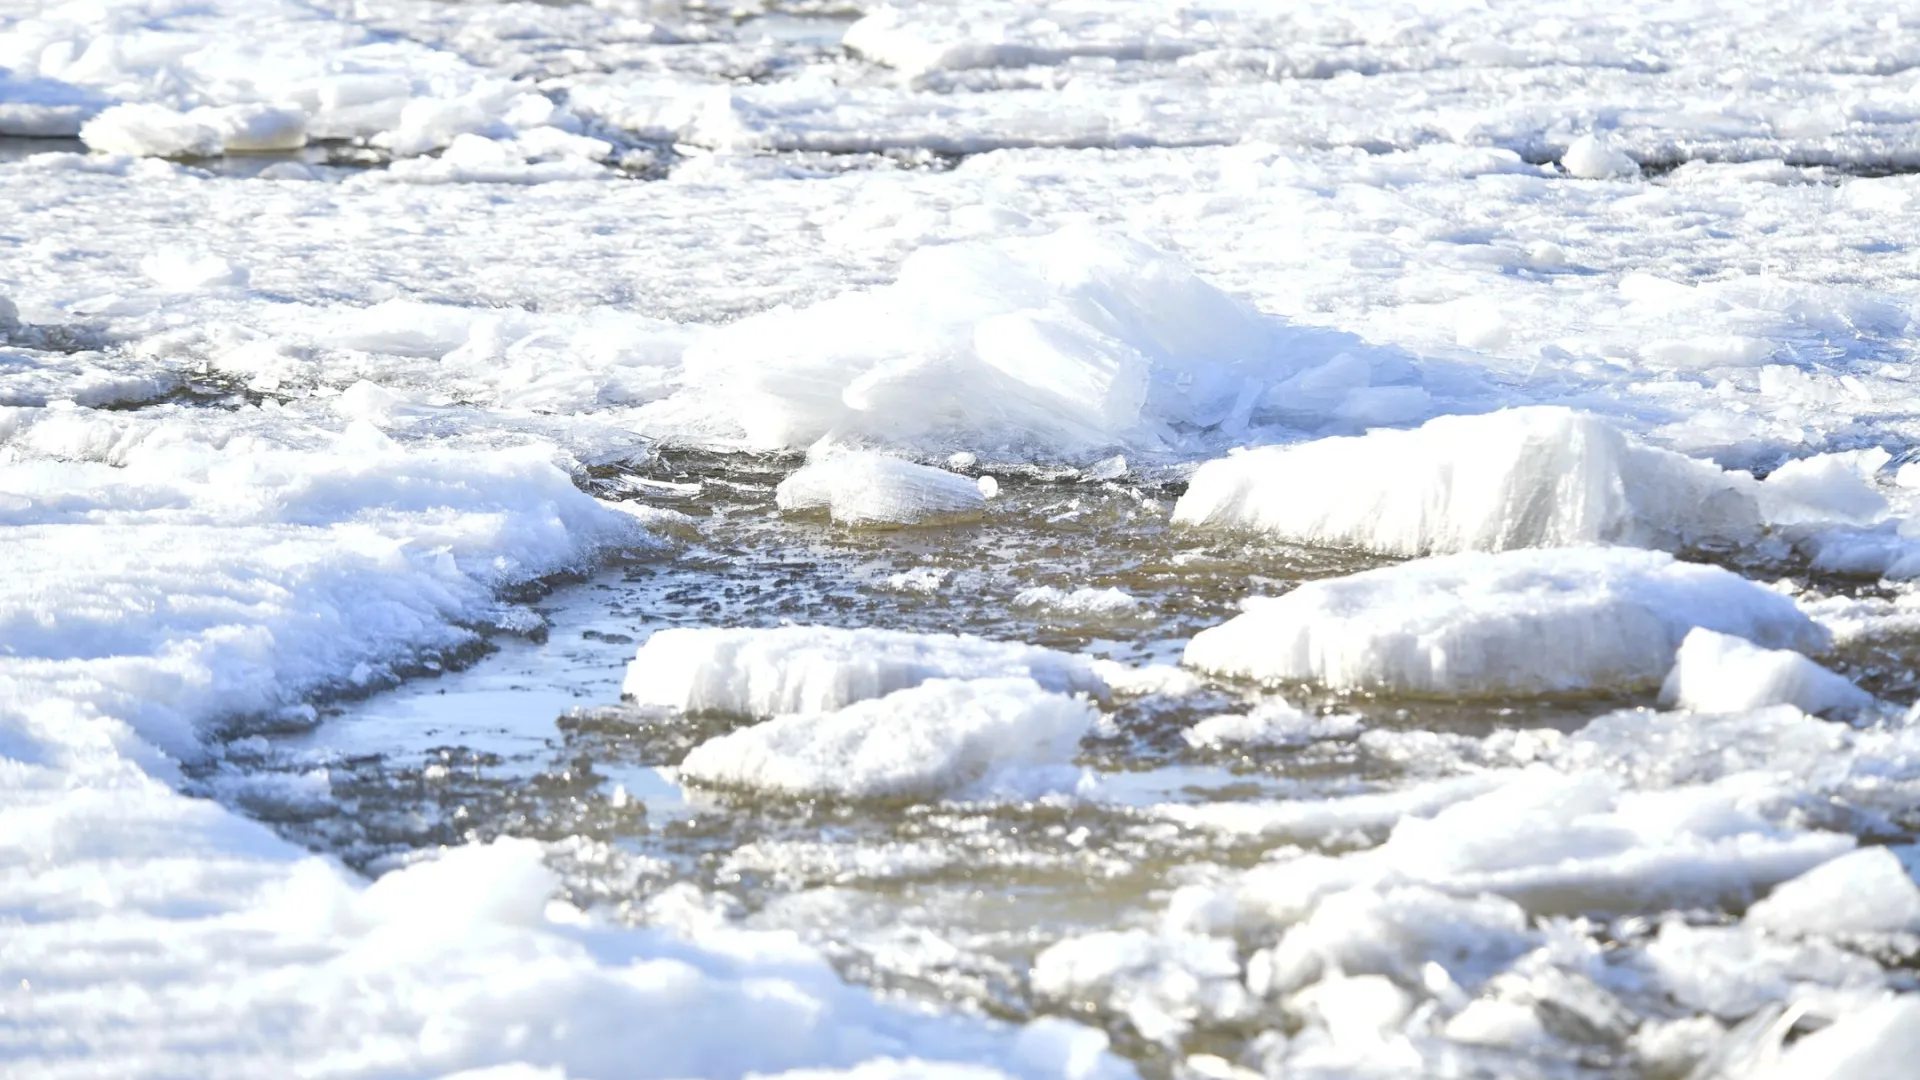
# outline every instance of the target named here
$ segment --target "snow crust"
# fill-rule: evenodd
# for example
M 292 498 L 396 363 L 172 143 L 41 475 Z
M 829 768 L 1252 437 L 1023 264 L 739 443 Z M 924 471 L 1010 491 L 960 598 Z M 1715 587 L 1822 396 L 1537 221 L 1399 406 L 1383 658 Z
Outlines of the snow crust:
M 938 797 L 958 794 L 1031 796 L 1048 790 L 1071 789 L 1079 777 L 1071 761 L 1099 713 L 1088 701 L 1050 692 L 1025 678 L 934 679 L 825 713 L 790 713 L 715 738 L 696 747 L 680 765 L 681 777 L 710 785 L 761 789 L 796 794 L 830 794 L 850 798 Z
M 1744 637 L 1767 646 L 1816 652 L 1827 644 L 1827 634 L 1786 597 L 1717 567 L 1680 562 L 1663 553 L 1621 548 L 1555 548 L 1440 556 L 1307 584 L 1279 597 L 1248 599 L 1241 615 L 1196 635 L 1186 648 L 1183 662 L 1200 670 L 1270 681 L 1311 681 L 1334 688 L 1425 694 L 1502 694 L 1624 689 L 1660 683 L 1684 638 L 1695 626 Z
M 638 703 L 682 710 L 763 717 L 795 713 L 830 713 L 865 700 L 885 697 L 934 679 L 1025 678 L 1051 693 L 1106 695 L 1106 685 L 1087 658 L 1035 646 L 996 642 L 967 635 L 924 634 L 868 628 L 853 630 L 811 626 L 790 626 L 765 629 L 673 628 L 657 631 L 640 647 L 625 676 L 622 693 Z
M 1174 521 L 1200 527 L 1252 529 L 1303 543 L 1356 547 L 1402 555 L 1604 544 L 1674 549 L 1714 541 L 1751 539 L 1761 520 L 1753 481 L 1675 453 L 1648 446 L 1595 417 L 1556 407 L 1533 407 L 1469 416 L 1442 416 L 1411 430 L 1377 430 L 1362 436 L 1256 449 L 1207 463 L 1198 470 L 1174 510 Z

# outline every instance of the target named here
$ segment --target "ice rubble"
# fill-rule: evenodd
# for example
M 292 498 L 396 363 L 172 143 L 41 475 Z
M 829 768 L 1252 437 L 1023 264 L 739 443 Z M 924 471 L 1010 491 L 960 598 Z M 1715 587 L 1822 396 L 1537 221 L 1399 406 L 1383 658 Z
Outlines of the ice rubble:
M 692 942 L 663 931 L 616 931 L 551 898 L 556 886 L 537 845 L 517 840 L 464 848 L 367 884 L 214 803 L 177 794 L 178 758 L 206 761 L 210 725 L 312 723 L 308 694 L 380 684 L 400 669 L 475 644 L 480 624 L 532 629 L 538 617 L 501 604 L 496 590 L 592 563 L 608 549 L 652 544 L 631 515 L 616 513 L 576 490 L 545 445 L 498 451 L 402 446 L 363 424 L 339 434 L 253 409 L 213 419 L 164 409 L 136 415 L 65 407 L 0 413 L 0 520 L 7 528 L 9 573 L 0 595 L 0 772 L 0 861 L 10 867 L 0 957 L 17 1070 L 59 1072 L 82 1050 L 90 1067 L 122 1075 L 229 1069 L 248 1074 L 316 1069 L 336 1076 L 438 1074 L 502 1062 L 557 1067 L 572 1075 L 720 1076 L 917 1057 L 971 1061 L 995 1076 L 1124 1076 L 1097 1034 L 1048 1022 L 1018 1032 L 896 1008 L 846 985 L 816 953 L 783 936 L 711 930 Z
M 986 506 L 986 496 L 979 482 L 951 472 L 872 452 L 826 452 L 782 481 L 776 490 L 776 505 L 783 510 L 825 509 L 835 522 L 852 525 L 921 525 L 954 524 L 978 519 Z
M 1624 151 L 1617 147 L 1608 136 L 1597 133 L 1587 133 L 1573 140 L 1561 156 L 1561 165 L 1570 176 L 1581 179 L 1620 179 L 1637 178 L 1641 172 L 1639 164 Z
M 1051 790 L 1072 789 L 1079 776 L 1071 761 L 1099 713 L 1089 702 L 1045 690 L 1028 678 L 932 679 L 881 696 L 860 700 L 832 712 L 790 713 L 711 739 L 692 750 L 679 768 L 681 777 L 710 785 L 859 798 L 940 797 L 954 795 L 1029 796 Z
M 649 412 L 648 423 L 733 437 L 759 448 L 803 448 L 822 440 L 868 440 L 906 446 L 962 445 L 1064 455 L 1117 447 L 1160 447 L 1195 429 L 1241 432 L 1255 416 L 1297 397 L 1286 381 L 1303 369 L 1340 368 L 1318 418 L 1368 417 L 1383 406 L 1372 361 L 1339 350 L 1347 340 L 1318 331 L 1286 328 L 1203 281 L 1176 260 L 1151 248 L 1082 225 L 1037 236 L 924 247 L 907 257 L 892 285 L 842 295 L 805 308 L 775 310 L 741 320 L 694 342 L 685 356 L 685 392 Z M 1386 365 L 1377 381 L 1405 381 L 1405 373 Z M 1428 406 L 1418 387 L 1394 386 L 1415 396 L 1416 414 Z
M 811 78 L 721 87 L 672 79 L 657 95 L 691 117 L 694 140 L 746 146 L 945 146 L 956 150 L 1029 143 L 1110 146 L 1266 137 L 1222 152 L 1003 153 L 967 162 L 950 174 L 851 175 L 808 183 L 750 181 L 748 167 L 721 155 L 688 168 L 686 185 L 659 185 L 644 201 L 598 193 L 626 261 L 604 257 L 579 273 L 588 239 L 551 243 L 595 211 L 589 202 L 437 190 L 420 201 L 374 183 L 256 203 L 228 184 L 216 196 L 185 175 L 96 161 L 93 173 L 22 166 L 9 208 L 83 212 L 25 246 L 9 265 L 37 319 L 59 309 L 99 313 L 90 300 L 118 293 L 102 318 L 114 332 L 146 333 L 164 319 L 281 318 L 259 299 L 184 293 L 149 314 L 132 294 L 148 285 L 103 268 L 84 220 L 177 232 L 278 277 L 263 289 L 358 307 L 394 286 L 406 295 L 552 309 L 626 304 L 650 277 L 675 281 L 697 318 L 726 317 L 776 298 L 810 299 L 853 279 L 885 280 L 897 251 L 954 238 L 961 211 L 994 201 L 988 229 L 1020 232 L 1064 207 L 1098 206 L 1103 217 L 1194 254 L 1193 262 L 1265 308 L 1418 347 L 1481 349 L 1560 401 L 1602 394 L 1612 404 L 1670 420 L 1664 444 L 1763 465 L 1832 446 L 1903 437 L 1909 409 L 1899 253 L 1876 253 L 1889 224 L 1910 219 L 1914 185 L 1901 176 L 1832 185 L 1776 161 L 1758 167 L 1692 162 L 1674 175 L 1692 185 L 1566 184 L 1485 143 L 1581 158 L 1566 137 L 1593 124 L 1615 125 L 1613 152 L 1873 163 L 1911 153 L 1911 27 L 1769 6 L 1433 11 L 1409 24 L 1402 9 L 1365 5 L 1266 14 L 1230 5 L 1192 23 L 1170 19 L 1164 4 L 1112 4 L 1040 20 L 1028 5 L 905 5 L 875 53 L 957 85 L 1005 84 L 1004 92 L 940 94 Z M 236 960 L 232 922 L 256 929 L 265 917 L 241 898 L 179 947 L 165 947 L 195 973 L 208 955 L 249 968 L 259 995 L 188 1020 L 287 1016 L 289 1000 L 329 1011 L 282 1050 L 263 1049 L 249 1070 L 436 1071 L 515 1056 L 543 1057 L 574 1072 L 624 1071 L 648 1052 L 620 1035 L 693 1053 L 745 1052 L 732 1044 L 683 1046 L 684 1033 L 717 1018 L 753 1017 L 772 1026 L 765 966 L 746 963 L 710 978 L 713 953 L 650 937 L 569 952 L 542 921 L 522 932 L 495 924 L 536 906 L 547 890 L 520 886 L 476 931 L 462 902 L 485 906 L 533 870 L 531 854 L 473 864 L 471 878 L 423 887 L 417 923 L 316 943 L 290 931 Z M 564 130 L 551 102 L 479 85 L 456 51 L 423 49 L 436 24 L 368 4 L 407 31 L 356 38 L 359 29 L 292 4 L 85 5 L 0 26 L 0 131 L 77 132 L 83 120 L 118 100 L 163 97 L 170 110 L 250 100 L 298 102 L 315 138 L 371 137 L 399 154 L 460 145 L 451 164 L 423 161 L 400 172 L 452 181 L 587 175 L 583 157 L 538 160 L 521 132 Z M 49 767 L 48 808 L 7 834 L 46 902 L 62 918 L 103 898 L 126 906 L 84 925 L 85 941 L 30 919 L 9 933 L 0 986 L 33 975 L 40 1043 L 71 1038 L 101 951 L 137 937 L 121 956 L 151 972 L 154 923 L 183 924 L 244 872 L 275 881 L 296 854 L 206 804 L 190 803 L 147 781 L 111 745 L 137 756 L 140 743 L 94 717 L 42 714 L 45 731 L 6 740 L 9 768 L 31 772 L 33 748 L 102 736 Z M 350 373 L 340 387 L 363 377 L 406 388 L 341 402 L 342 413 L 399 429 L 434 429 L 436 393 L 534 409 L 616 408 L 660 397 L 672 365 L 635 363 L 586 373 L 572 365 L 597 342 L 590 315 L 481 342 L 458 361 L 410 363 L 406 356 L 322 358 Z M 477 579 L 488 577 L 487 556 L 531 551 L 505 536 L 487 539 L 482 502 L 464 509 L 421 543 L 385 548 L 326 582 L 256 557 L 252 538 L 240 568 L 266 568 L 246 581 L 212 580 L 214 597 L 258 587 L 256 613 L 291 618 L 317 596 L 367 597 L 394 619 L 376 624 L 384 642 L 411 641 L 429 656 L 452 620 L 508 618 L 443 571 L 432 549 L 451 532 L 479 538 L 448 553 Z M 1781 709 L 1762 717 L 1612 717 L 1607 724 L 1642 740 L 1611 743 L 1598 756 L 1633 763 L 1634 783 L 1664 783 L 1702 761 L 1823 772 L 1843 753 L 1828 741 L 1848 736 Z M 769 1058 L 679 1061 L 686 1071 L 852 1060 L 866 1050 L 821 1049 L 837 1024 L 899 1035 L 861 1075 L 949 1068 L 900 1061 L 941 1050 L 991 1057 L 997 1049 L 917 1026 L 811 974 L 779 984 L 810 1004 L 814 1052 L 793 1042 L 761 1045 Z M 1421 387 L 1377 384 L 1383 373 L 1365 358 L 1321 356 L 1248 415 L 1404 423 L 1432 408 Z M 1899 1075 L 1911 1059 L 1912 999 L 1849 1014 L 1838 1026 L 1800 1041 L 1773 1076 L 1869 1075 L 1863 1056 Z M 1323 940 L 1341 964 L 1355 967 L 1300 1005 L 1321 1028 L 1339 1029 L 1355 1044 L 1385 1041 L 1380 1017 L 1398 1017 L 1427 969 L 1402 970 L 1388 986 L 1330 930 Z M 1470 777 L 1448 792 L 1417 790 L 1363 804 L 1329 802 L 1316 812 L 1345 843 L 1507 777 Z M 1911 573 L 1912 541 L 1881 524 L 1802 542 L 1822 569 L 1844 564 L 1856 572 Z M 20 402 L 107 401 L 118 378 L 130 393 L 159 396 L 168 370 L 95 364 L 101 381 L 57 383 L 54 363 L 22 373 Z M 228 220 L 227 208 L 270 222 L 265 206 L 334 218 L 348 235 L 366 236 L 382 252 L 377 286 L 366 286 L 362 244 L 321 248 Z M 618 968 L 635 947 L 691 958 L 703 970 L 683 988 L 710 995 L 711 1012 L 678 1012 L 666 996 L 624 997 L 607 970 L 669 982 L 684 972 Z M 201 580 L 201 565 L 151 550 L 161 533 L 118 531 L 96 546 L 131 582 Z M 537 1054 L 486 1043 L 487 1032 L 461 1018 L 529 1020 L 526 1002 L 556 1003 L 532 1018 L 537 1033 L 604 1016 L 608 1060 L 587 1059 L 597 1041 L 554 1035 Z M 491 944 L 506 934 L 501 966 L 452 945 L 416 954 L 404 984 L 375 1001 L 362 988 L 392 975 L 387 954 L 436 924 Z M 111 432 L 60 431 L 58 423 L 18 445 L 81 459 L 97 450 L 136 464 L 153 449 Z M 1532 1006 L 1501 998 L 1447 1032 L 1484 1042 L 1541 1029 Z M 1327 925 L 1352 904 L 1378 925 L 1379 939 L 1415 938 L 1433 928 L 1335 894 L 1307 919 Z M 30 495 L 32 513 L 106 514 L 69 496 L 95 478 L 51 477 Z M 156 1012 L 141 1014 L 147 1032 L 194 1026 L 180 1023 L 193 1000 L 211 1000 L 183 976 Z M 221 643 L 217 657 L 301 658 L 291 631 Z M 210 676 L 185 697 L 240 694 L 260 685 L 241 661 L 185 667 L 201 674 L 243 672 L 238 683 Z M 423 212 L 473 215 L 457 245 L 395 225 Z M 1727 967 L 1727 982 L 1789 994 L 1784 962 Z M 1063 48 L 1118 61 L 1076 65 L 1074 87 L 1008 65 L 1057 63 Z M 1666 307 L 1641 273 L 1721 276 Z M 269 392 L 274 350 L 212 358 Z M 130 619 L 188 618 L 163 592 L 127 592 Z M 1377 147 L 1450 138 L 1461 145 L 1381 155 L 1297 149 L 1351 141 Z M 300 246 L 313 279 L 296 282 L 255 257 Z M 377 1061 L 340 1062 L 341 1047 L 378 1027 Z M 208 520 L 172 537 L 187 549 L 226 543 Z M 435 511 L 372 513 L 392 539 Z M 698 252 L 675 227 L 700 212 L 717 222 Z M 1858 746 L 1885 738 L 1882 768 L 1896 776 L 1902 750 L 1894 734 L 1863 732 Z M 356 886 L 287 890 L 355 908 Z M 510 488 L 493 471 L 499 463 L 462 457 L 484 489 Z M 443 1056 L 409 1056 L 409 1034 L 431 1027 Z M 1660 930 L 1674 957 L 1698 960 L 1677 923 Z M 345 947 L 346 961 L 294 966 L 287 957 Z M 1744 269 L 1789 262 L 1807 280 L 1779 281 Z M 1178 956 L 1144 960 L 1135 970 L 1177 977 Z M 150 497 L 202 505 L 204 495 L 158 485 Z M 1277 75 L 1367 71 L 1366 78 L 1278 80 Z M 867 213 L 892 201 L 935 222 Z M 263 45 L 263 58 L 223 48 L 222 36 Z M 38 621 L 16 621 L 7 640 L 37 640 Z M 73 972 L 71 987 L 49 995 L 45 972 Z M 89 694 L 96 672 L 65 681 L 62 693 Z M 1579 64 L 1581 86 L 1572 100 L 1560 72 Z M 501 507 L 512 533 L 536 517 Z M 1382 109 L 1379 101 L 1425 99 L 1432 107 Z M 580 1003 L 617 1000 L 624 1020 Z M 84 837 L 92 847 L 54 849 L 44 842 Z M 357 622 L 311 639 L 372 632 Z M 671 1016 L 664 1026 L 635 1024 L 631 1016 Z M 586 505 L 562 500 L 563 526 Z M 489 275 L 488 264 L 513 268 L 511 282 Z M 805 236 L 804 244 L 769 240 L 773 231 Z M 1867 976 L 1874 966 L 1856 955 L 1849 970 Z M 1680 381 L 1637 379 L 1680 368 Z
M 1174 521 L 1194 526 L 1258 530 L 1305 543 L 1358 547 L 1400 555 L 1598 544 L 1669 548 L 1751 538 L 1761 525 L 1756 482 L 1707 463 L 1645 445 L 1598 418 L 1559 407 L 1527 407 L 1480 415 L 1439 417 L 1411 430 L 1377 430 L 1361 436 L 1250 450 L 1202 465 L 1175 506 Z
M 1683 637 L 1696 626 L 1740 636 L 1766 646 L 1818 652 L 1828 636 L 1788 598 L 1718 567 L 1680 562 L 1665 553 L 1623 548 L 1548 548 L 1440 556 L 1306 584 L 1280 597 L 1247 599 L 1242 615 L 1197 634 L 1186 648 L 1184 663 L 1205 671 L 1270 681 L 1307 680 L 1334 688 L 1429 694 L 1493 694 L 1626 689 L 1658 683 L 1667 673 Z
M 1030 978 L 1036 995 L 1063 1003 L 1092 998 L 1105 1001 L 1147 1039 L 1173 1045 L 1201 1018 L 1214 1022 L 1244 1019 L 1253 1014 L 1253 1001 L 1242 982 L 1240 966 L 1231 940 L 1200 935 L 1161 934 L 1140 930 L 1094 932 L 1060 941 L 1041 951 L 1034 959 Z
M 199 724 L 236 717 L 269 716 L 319 691 L 388 680 L 393 667 L 473 644 L 472 626 L 521 620 L 493 600 L 494 589 L 589 564 L 607 546 L 653 544 L 633 518 L 601 508 L 579 492 L 540 448 L 487 453 L 408 450 L 365 425 L 336 436 L 314 432 L 312 448 L 242 432 L 220 435 L 181 417 L 158 421 L 130 414 L 71 409 L 35 411 L 8 441 L 16 459 L 0 475 L 0 523 L 9 527 L 10 571 L 21 586 L 0 600 L 0 632 L 7 636 L 15 695 L 47 695 L 68 680 L 84 680 L 87 700 L 175 757 L 199 757 Z
M 7 101 L 0 105 L 0 134 L 78 135 L 95 151 L 140 156 L 195 158 L 299 149 L 310 139 L 364 139 L 398 157 L 413 157 L 451 146 L 462 135 L 494 136 L 568 145 L 567 156 L 593 160 L 572 144 L 581 124 L 570 112 L 528 87 L 475 67 L 458 55 L 366 27 L 315 7 L 273 0 L 213 2 L 188 9 L 136 0 L 117 0 L 80 9 L 55 7 L 0 25 L 0 63 Z M 574 160 L 569 177 L 584 172 Z
M 967 635 L 937 635 L 867 628 L 853 630 L 811 626 L 786 626 L 766 629 L 674 628 L 657 631 L 640 647 L 625 676 L 622 693 L 638 703 L 695 712 L 714 712 L 761 717 L 792 713 L 826 713 L 938 679 L 1027 678 L 1052 693 L 1106 695 L 1106 685 L 1087 658 L 1034 646 L 990 641 Z
M 1661 687 L 1660 700 L 1663 705 L 1706 712 L 1746 712 L 1772 705 L 1789 704 L 1809 713 L 1853 714 L 1870 705 L 1873 698 L 1845 678 L 1792 651 L 1761 648 L 1741 638 L 1696 627 L 1685 636 L 1676 654 L 1674 664 Z

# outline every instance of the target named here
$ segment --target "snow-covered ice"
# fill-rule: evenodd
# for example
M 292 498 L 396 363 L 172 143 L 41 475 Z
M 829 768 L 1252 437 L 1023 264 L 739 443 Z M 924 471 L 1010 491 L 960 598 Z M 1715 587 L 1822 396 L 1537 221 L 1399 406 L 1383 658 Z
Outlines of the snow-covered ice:
M 1761 524 L 1753 479 L 1643 444 L 1597 418 L 1561 408 L 1535 407 L 1474 416 L 1442 416 L 1412 430 L 1379 430 L 1363 436 L 1256 449 L 1202 465 L 1174 509 L 1174 521 L 1196 526 L 1256 530 L 1299 542 L 1351 546 L 1400 555 L 1598 544 L 1675 548 L 1708 542 L 1751 539 Z
M 1664 553 L 1624 548 L 1549 548 L 1437 556 L 1339 578 L 1309 582 L 1282 596 L 1249 598 L 1241 615 L 1195 636 L 1185 651 L 1185 663 L 1202 670 L 1268 681 L 1312 681 L 1329 687 L 1423 694 L 1513 694 L 1591 690 L 1616 691 L 1657 684 L 1665 677 L 1686 634 L 1697 627 L 1740 636 L 1766 646 L 1815 651 L 1827 645 L 1827 634 L 1788 598 L 1718 567 L 1681 562 Z
M 1216 747 L 1246 744 L 1265 745 L 1303 745 L 1322 740 L 1349 737 L 1363 729 L 1359 717 L 1343 714 L 1319 715 L 1305 711 L 1278 697 L 1261 702 L 1246 713 L 1228 713 L 1204 718 L 1185 731 L 1182 736 L 1194 747 Z
M 1071 763 L 1081 739 L 1092 726 L 1098 710 L 1085 701 L 1045 690 L 1028 678 L 933 679 L 875 698 L 863 699 L 832 712 L 788 713 L 718 737 L 696 747 L 679 767 L 681 776 L 701 783 L 802 794 L 817 793 L 856 798 L 894 798 L 956 794 L 1029 795 L 1053 789 L 1071 789 L 1078 777 Z
M 1179 261 L 1135 241 L 1082 226 L 1051 229 L 1014 225 L 1012 238 L 923 247 L 906 258 L 893 283 L 795 309 L 777 309 L 739 321 L 693 345 L 686 354 L 686 392 L 653 409 L 652 423 L 763 448 L 804 448 L 822 440 L 870 439 L 912 448 L 964 444 L 1059 456 L 1119 447 L 1165 447 L 1194 432 L 1241 433 L 1254 418 L 1292 401 L 1288 380 L 1316 363 L 1359 365 L 1320 409 L 1330 416 L 1372 391 L 1376 372 L 1364 358 L 1333 359 L 1342 339 L 1307 328 L 1286 327 L 1197 277 Z
M 1683 639 L 1661 689 L 1661 703 L 1681 708 L 1712 712 L 1745 712 L 1771 705 L 1789 704 L 1807 712 L 1852 714 L 1870 705 L 1873 698 L 1844 678 L 1791 650 L 1763 649 L 1741 638 L 1696 627 Z
M 924 634 L 868 628 L 852 630 L 807 625 L 765 629 L 667 629 L 654 633 L 641 647 L 625 673 L 624 694 L 639 704 L 664 706 L 688 712 L 715 712 L 761 717 L 836 710 L 937 679 L 1027 678 L 1050 692 L 1105 694 L 1105 683 L 1086 658 L 1034 646 L 997 642 L 965 635 Z
M 1783 934 L 1887 933 L 1920 931 L 1920 889 L 1899 859 L 1883 847 L 1863 849 L 1823 864 L 1779 886 L 1747 911 L 1744 921 L 1748 925 Z
M 829 453 L 783 479 L 776 492 L 776 504 L 783 510 L 826 510 L 835 521 L 852 525 L 924 525 L 961 523 L 978 519 L 986 506 L 986 496 L 977 481 L 944 470 L 870 452 Z

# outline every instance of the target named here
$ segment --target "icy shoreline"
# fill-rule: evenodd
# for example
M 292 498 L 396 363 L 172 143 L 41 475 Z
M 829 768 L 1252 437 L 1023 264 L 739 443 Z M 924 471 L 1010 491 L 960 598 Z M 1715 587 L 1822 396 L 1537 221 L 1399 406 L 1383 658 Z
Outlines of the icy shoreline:
M 1038 7 L 1007 0 L 837 10 L 593 5 L 112 1 L 0 4 L 0 136 L 78 138 L 85 149 L 0 160 L 0 1070 L 77 1075 L 1077 1077 L 1416 1076 L 1854 1078 L 1910 1060 L 1920 935 L 1920 725 L 1914 304 L 1916 25 L 1875 5 L 1270 5 Z M 329 739 L 498 644 L 553 670 L 532 678 L 488 660 L 439 682 L 454 710 L 350 752 Z M 556 762 L 496 768 L 462 709 L 481 684 L 510 712 L 530 681 L 550 694 L 515 734 Z M 233 162 L 327 145 L 383 168 Z

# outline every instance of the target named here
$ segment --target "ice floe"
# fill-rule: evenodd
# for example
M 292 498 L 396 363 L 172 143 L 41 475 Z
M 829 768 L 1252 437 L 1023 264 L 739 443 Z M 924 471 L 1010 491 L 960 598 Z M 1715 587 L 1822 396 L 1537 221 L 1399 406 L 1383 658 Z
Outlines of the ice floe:
M 1029 796 L 1051 790 L 1071 790 L 1080 776 L 1070 763 L 1098 711 L 1087 701 L 1052 692 L 1025 678 L 934 679 L 880 696 L 862 699 L 830 712 L 790 713 L 717 737 L 696 747 L 680 765 L 681 777 L 710 785 L 856 798 L 922 798 L 961 794 Z
M 1707 712 L 1745 712 L 1771 705 L 1788 704 L 1810 713 L 1852 714 L 1870 705 L 1873 698 L 1846 679 L 1794 651 L 1761 648 L 1739 637 L 1697 628 L 1687 634 L 1676 653 L 1674 665 L 1661 687 L 1661 704 Z
M 765 629 L 675 628 L 656 631 L 639 649 L 626 674 L 622 691 L 635 702 L 684 710 L 764 717 L 783 714 L 828 712 L 937 679 L 1028 678 L 1051 693 L 1105 695 L 1106 687 L 1089 659 L 1031 645 L 995 642 L 967 635 L 922 634 L 871 628 L 853 630 L 811 626 L 789 626 Z
M 872 452 L 826 453 L 783 480 L 776 491 L 776 504 L 783 510 L 826 510 L 835 522 L 853 525 L 926 525 L 962 523 L 978 519 L 986 506 L 986 496 L 979 482 L 955 473 Z
M 1309 582 L 1282 596 L 1247 599 L 1242 614 L 1195 636 L 1185 651 L 1185 663 L 1202 670 L 1269 681 L 1311 681 L 1334 688 L 1422 694 L 1502 694 L 1634 689 L 1661 682 L 1684 636 L 1696 626 L 1741 636 L 1767 646 L 1816 651 L 1827 645 L 1827 634 L 1788 598 L 1719 567 L 1681 562 L 1664 553 L 1622 548 L 1559 548 L 1438 556 L 1339 578 Z

